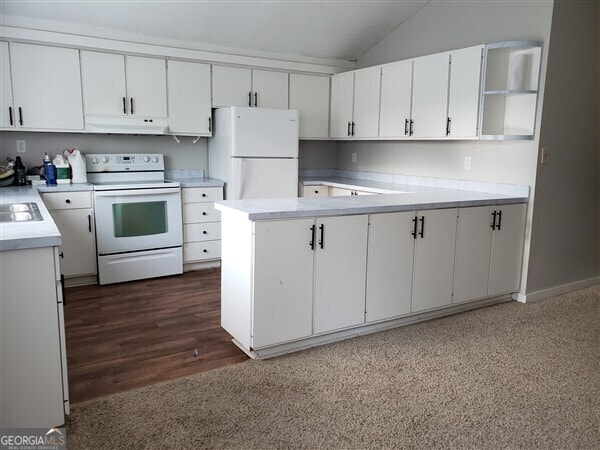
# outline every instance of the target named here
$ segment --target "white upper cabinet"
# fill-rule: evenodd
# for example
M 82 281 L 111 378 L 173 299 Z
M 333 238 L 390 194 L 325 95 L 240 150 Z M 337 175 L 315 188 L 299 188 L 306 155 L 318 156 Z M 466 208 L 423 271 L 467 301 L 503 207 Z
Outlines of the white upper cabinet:
M 356 71 L 354 75 L 354 97 L 353 118 L 351 128 L 351 136 L 359 138 L 370 138 L 377 137 L 379 132 L 379 102 L 380 94 L 381 66 Z
M 446 138 L 447 118 L 448 81 L 450 62 L 450 53 L 442 53 L 414 59 L 412 119 L 412 136 L 416 138 Z
M 336 138 L 345 138 L 351 136 L 351 126 L 353 110 L 354 73 L 355 72 L 346 72 L 333 75 L 331 79 L 331 114 L 330 129 L 331 137 Z
M 372 68 L 332 75 L 331 110 L 331 137 L 338 138 L 344 138 L 353 137 L 362 138 L 377 137 L 379 124 L 379 104 L 381 69 L 379 65 Z
M 478 116 L 482 58 L 484 46 L 480 45 L 450 52 L 451 56 L 447 133 L 449 138 L 477 138 Z
M 10 66 L 9 47 L 7 42 L 0 42 L 0 128 L 5 129 L 5 128 L 9 129 L 14 128 L 16 123 L 14 114 L 12 88 Z
M 405 138 L 409 137 L 411 114 L 413 66 L 413 60 L 408 61 L 402 61 L 382 66 L 381 85 L 380 128 L 380 137 L 391 138 Z
M 168 61 L 168 117 L 169 129 L 172 134 L 191 135 L 210 135 L 212 130 L 210 75 L 210 65 L 198 63 L 181 61 L 173 61 Z
M 14 118 L 17 128 L 30 129 L 78 130 L 83 129 L 83 118 L 79 51 L 75 49 L 16 43 L 10 43 L 10 52 L 14 106 Z
M 166 63 L 165 59 L 129 56 L 126 58 L 127 80 L 127 91 L 129 95 L 130 110 L 130 114 L 135 116 L 154 117 L 167 117 L 166 88 Z
M 278 109 L 288 109 L 288 73 L 260 70 L 252 70 L 252 80 L 253 94 L 252 105 L 256 107 Z
M 251 70 L 244 68 L 212 65 L 212 107 L 240 106 L 251 106 L 252 96 L 252 85 Z
M 81 58 L 82 82 L 85 113 L 93 115 L 119 115 L 127 113 L 127 99 L 125 71 L 125 55 L 95 52 L 81 51 Z
M 166 92 L 166 68 L 165 59 L 128 56 L 98 52 L 81 51 L 81 59 L 83 94 L 85 109 L 85 113 L 89 115 L 128 115 L 140 117 L 167 117 Z
M 288 73 L 262 70 L 254 70 L 243 68 L 214 65 L 212 78 L 213 96 L 212 103 L 213 107 L 241 106 L 283 109 L 288 109 Z
M 330 81 L 330 77 L 291 73 L 289 80 L 289 108 L 299 110 L 299 138 L 312 139 L 328 138 L 329 134 L 329 103 Z

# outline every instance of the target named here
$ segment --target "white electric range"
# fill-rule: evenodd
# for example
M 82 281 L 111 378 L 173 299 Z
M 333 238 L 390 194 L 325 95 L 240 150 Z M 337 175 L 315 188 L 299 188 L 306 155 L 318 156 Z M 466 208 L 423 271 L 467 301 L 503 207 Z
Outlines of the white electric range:
M 94 196 L 98 262 L 99 284 L 107 284 L 183 273 L 182 252 L 183 237 L 182 232 L 181 188 L 179 183 L 165 180 L 164 173 L 164 158 L 162 154 L 86 154 L 86 164 L 88 181 L 94 185 Z

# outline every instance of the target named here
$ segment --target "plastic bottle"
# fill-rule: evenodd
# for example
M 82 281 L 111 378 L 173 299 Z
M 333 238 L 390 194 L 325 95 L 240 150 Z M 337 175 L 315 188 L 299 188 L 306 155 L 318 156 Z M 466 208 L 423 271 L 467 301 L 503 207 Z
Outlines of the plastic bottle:
M 15 174 L 15 185 L 22 186 L 26 185 L 26 169 L 21 160 L 21 156 L 17 156 L 16 161 L 14 166 Z
M 50 159 L 47 153 L 45 153 L 44 160 L 44 175 L 46 179 L 46 185 L 56 185 L 56 168 Z
M 76 147 L 71 149 L 65 149 L 64 153 L 71 167 L 72 183 L 87 183 L 86 162 L 84 157 Z
M 58 155 L 54 158 L 53 163 L 56 168 L 56 180 L 57 184 L 69 184 L 71 181 L 70 165 L 63 157 L 62 155 Z

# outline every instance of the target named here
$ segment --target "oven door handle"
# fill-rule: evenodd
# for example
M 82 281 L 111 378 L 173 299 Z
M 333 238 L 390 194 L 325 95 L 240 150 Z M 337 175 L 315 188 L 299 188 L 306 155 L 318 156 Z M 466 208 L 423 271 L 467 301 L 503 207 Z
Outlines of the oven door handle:
M 176 194 L 180 193 L 180 188 L 153 188 L 151 189 L 132 189 L 128 190 L 108 191 L 95 191 L 94 193 L 95 197 L 111 197 L 132 196 L 141 195 L 150 196 L 166 194 Z

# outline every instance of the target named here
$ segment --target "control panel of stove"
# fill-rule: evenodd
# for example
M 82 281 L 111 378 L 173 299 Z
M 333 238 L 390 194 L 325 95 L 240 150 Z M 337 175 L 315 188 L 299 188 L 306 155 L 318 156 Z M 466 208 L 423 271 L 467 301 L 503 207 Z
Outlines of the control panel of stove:
M 86 154 L 86 168 L 88 173 L 99 172 L 141 171 L 164 171 L 164 158 L 162 154 Z

